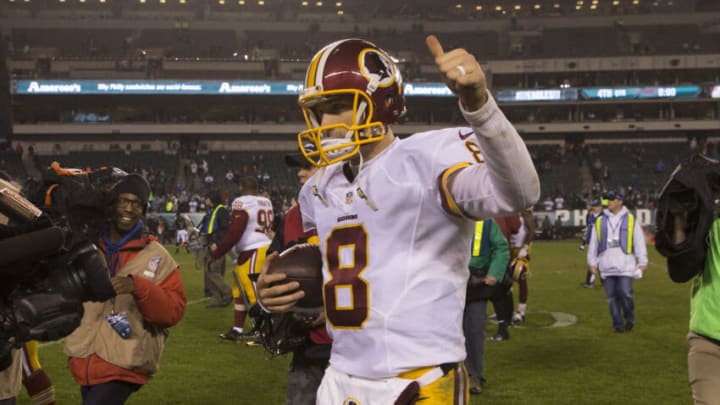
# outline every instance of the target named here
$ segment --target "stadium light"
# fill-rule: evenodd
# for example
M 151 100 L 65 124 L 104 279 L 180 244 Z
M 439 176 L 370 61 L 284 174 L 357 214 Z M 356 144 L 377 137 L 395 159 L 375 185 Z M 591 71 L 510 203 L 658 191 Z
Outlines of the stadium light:
M 534 7 L 535 10 L 537 10 L 541 9 L 541 5 L 539 4 L 535 4 Z
M 478 5 L 475 7 L 476 11 L 482 11 L 483 9 L 484 8 L 480 5 Z
M 342 10 L 338 10 L 337 13 L 337 15 L 344 15 L 344 11 Z
M 306 7 L 309 5 L 308 1 L 302 1 L 301 4 L 301 6 Z
M 260 6 L 264 6 L 265 4 L 264 0 L 259 0 L 257 4 Z
M 456 10 L 457 9 L 461 9 L 463 7 L 462 4 L 458 3 L 455 5 Z
M 336 7 L 342 7 L 342 2 L 337 2 L 335 3 Z
M 518 11 L 521 10 L 521 5 L 517 4 L 514 6 L 514 10 Z
M 317 7 L 319 7 L 323 6 L 323 2 L 321 1 L 317 1 L 316 4 Z

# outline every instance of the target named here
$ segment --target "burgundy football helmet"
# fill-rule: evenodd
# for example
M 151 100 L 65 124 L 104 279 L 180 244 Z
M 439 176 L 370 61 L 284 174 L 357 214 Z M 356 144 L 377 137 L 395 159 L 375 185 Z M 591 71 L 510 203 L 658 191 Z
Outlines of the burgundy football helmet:
M 401 74 L 396 64 L 386 52 L 369 42 L 359 39 L 344 39 L 327 45 L 314 56 L 307 71 L 303 89 L 298 101 L 303 113 L 308 129 L 299 134 L 298 139 L 300 149 L 309 162 L 317 166 L 324 166 L 350 158 L 358 153 L 361 145 L 379 141 L 384 137 L 387 125 L 395 123 L 405 112 L 405 102 Z M 321 125 L 321 118 L 314 109 L 318 104 L 330 101 L 335 97 L 344 97 L 352 100 L 352 124 Z M 323 132 L 338 128 L 346 129 L 346 136 L 342 139 L 323 138 Z M 306 150 L 304 146 L 309 143 L 315 145 L 316 151 Z

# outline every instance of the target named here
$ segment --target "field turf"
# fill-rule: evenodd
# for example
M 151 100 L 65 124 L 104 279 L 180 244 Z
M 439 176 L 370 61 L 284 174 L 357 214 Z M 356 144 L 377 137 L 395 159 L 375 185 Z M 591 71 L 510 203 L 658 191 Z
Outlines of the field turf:
M 511 330 L 511 339 L 503 342 L 488 341 L 486 345 L 485 376 L 488 382 L 482 394 L 472 397 L 471 404 L 553 405 L 576 404 L 662 404 L 679 405 L 692 403 L 687 374 L 685 337 L 689 319 L 689 285 L 674 284 L 667 277 L 664 260 L 649 246 L 650 264 L 644 279 L 635 282 L 636 310 L 636 327 L 631 333 L 619 334 L 613 333 L 604 292 L 597 282 L 594 289 L 581 288 L 585 273 L 585 255 L 577 250 L 578 242 L 536 242 L 533 248 L 529 286 L 528 316 L 524 324 Z M 288 357 L 271 358 L 263 349 L 220 340 L 218 334 L 227 330 L 232 323 L 232 307 L 207 310 L 202 288 L 202 272 L 194 269 L 192 257 L 182 252 L 176 256 L 181 266 L 189 304 L 183 320 L 171 332 L 158 373 L 150 383 L 131 397 L 127 404 L 283 404 Z M 40 353 L 41 362 L 55 383 L 58 404 L 80 404 L 79 388 L 70 377 L 61 343 L 43 343 Z M 23 391 L 17 403 L 30 404 Z M 488 337 L 495 332 L 496 326 L 489 324 Z

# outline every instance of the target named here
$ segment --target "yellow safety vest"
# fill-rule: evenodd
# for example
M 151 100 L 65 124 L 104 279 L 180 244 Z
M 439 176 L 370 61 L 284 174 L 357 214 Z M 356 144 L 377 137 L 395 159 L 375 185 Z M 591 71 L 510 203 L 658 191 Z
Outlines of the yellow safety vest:
M 210 219 L 210 224 L 209 222 L 207 234 L 209 235 L 213 233 L 214 229 L 215 221 L 217 213 L 220 209 L 224 207 L 221 203 L 214 209 Z

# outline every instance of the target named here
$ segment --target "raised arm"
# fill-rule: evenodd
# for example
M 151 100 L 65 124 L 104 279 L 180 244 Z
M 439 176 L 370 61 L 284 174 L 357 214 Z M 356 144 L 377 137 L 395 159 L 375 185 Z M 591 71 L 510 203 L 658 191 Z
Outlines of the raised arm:
M 523 211 L 536 203 L 540 195 L 539 180 L 528 151 L 522 139 L 512 125 L 502 113 L 487 89 L 485 75 L 477 59 L 464 49 L 455 49 L 445 52 L 437 37 L 431 35 L 426 38 L 427 49 L 435 59 L 436 67 L 450 90 L 458 96 L 460 109 L 465 119 L 473 129 L 480 147 L 484 164 L 472 165 L 457 170 L 447 177 L 447 187 L 456 202 L 464 212 L 478 218 L 484 218 Z

